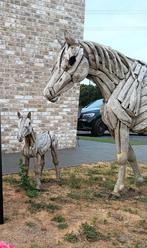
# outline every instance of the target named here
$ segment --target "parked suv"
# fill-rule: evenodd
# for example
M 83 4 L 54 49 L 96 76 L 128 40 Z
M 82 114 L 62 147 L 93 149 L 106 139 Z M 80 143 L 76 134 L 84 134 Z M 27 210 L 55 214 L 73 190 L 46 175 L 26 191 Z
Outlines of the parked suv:
M 82 108 L 80 114 L 78 118 L 78 130 L 87 131 L 91 131 L 92 135 L 97 136 L 102 136 L 106 130 L 108 130 L 106 125 L 103 122 L 101 118 L 101 116 L 100 109 L 103 104 L 103 99 L 101 99 L 93 102 L 86 106 L 87 107 Z

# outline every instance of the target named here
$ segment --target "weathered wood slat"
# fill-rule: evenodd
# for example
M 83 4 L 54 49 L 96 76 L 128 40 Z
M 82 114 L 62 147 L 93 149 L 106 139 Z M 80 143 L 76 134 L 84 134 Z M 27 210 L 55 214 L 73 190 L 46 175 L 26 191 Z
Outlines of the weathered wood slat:
M 137 132 L 143 131 L 147 131 L 147 120 L 146 119 L 140 123 L 136 125 L 132 128 L 132 131 Z
M 146 66 L 142 66 L 138 75 L 138 81 L 141 82 L 142 82 L 142 81 L 147 70 L 147 67 Z
M 106 103 L 107 102 L 111 94 L 110 90 L 109 89 L 103 82 L 100 78 L 96 77 L 92 77 L 93 80 L 100 89 L 101 90 L 102 90 L 104 91 L 101 91 L 104 99 L 105 99 Z
M 147 96 L 147 86 L 146 86 L 142 88 L 141 97 L 145 96 L 146 94 Z
M 119 101 L 118 100 L 113 98 L 114 97 L 110 97 L 109 102 L 110 105 L 112 110 L 119 120 L 125 124 L 129 127 L 130 127 L 132 123 L 132 119 L 121 106 Z
M 113 111 L 112 112 L 111 106 L 109 106 L 108 102 L 106 105 L 105 103 L 104 110 L 104 117 L 107 121 L 109 127 L 110 124 L 110 129 L 113 130 L 115 129 L 117 124 L 118 120 L 116 116 Z
M 115 88 L 115 83 L 114 85 L 113 81 L 110 80 L 107 76 L 107 75 L 100 71 L 99 72 L 98 76 L 104 83 L 105 84 L 106 84 L 109 89 L 111 93 L 113 92 Z
M 134 81 L 134 79 L 131 75 L 125 83 L 119 94 L 117 98 L 120 102 L 123 102 L 128 92 L 128 91 L 132 85 Z
M 141 106 L 143 106 L 147 104 L 147 95 L 145 95 L 141 97 L 140 107 Z
M 137 125 L 146 120 L 147 123 L 147 116 L 146 118 L 147 114 L 147 108 L 146 111 L 145 111 L 137 116 L 135 120 L 135 125 Z
M 131 86 L 129 90 L 128 88 L 128 91 L 126 97 L 122 103 L 123 108 L 125 109 L 129 108 L 131 112 L 132 110 L 133 112 L 136 103 L 136 99 L 137 89 L 136 89 L 138 84 L 137 80 L 135 80 L 132 88 Z

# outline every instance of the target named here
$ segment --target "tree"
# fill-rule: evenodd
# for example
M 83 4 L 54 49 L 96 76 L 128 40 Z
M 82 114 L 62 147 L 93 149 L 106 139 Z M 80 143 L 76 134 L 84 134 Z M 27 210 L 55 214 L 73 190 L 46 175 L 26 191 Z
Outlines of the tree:
M 94 101 L 98 99 L 101 99 L 102 97 L 100 92 L 97 87 L 91 84 L 87 85 L 85 84 L 81 84 L 80 87 L 80 91 L 79 106 L 82 107 L 83 107 Z

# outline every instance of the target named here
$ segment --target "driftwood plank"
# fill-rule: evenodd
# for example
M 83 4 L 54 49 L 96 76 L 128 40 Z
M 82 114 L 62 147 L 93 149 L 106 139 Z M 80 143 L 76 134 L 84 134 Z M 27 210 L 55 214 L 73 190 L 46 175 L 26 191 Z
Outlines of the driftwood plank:
M 117 98 L 119 101 L 123 102 L 128 92 L 128 91 L 132 85 L 134 81 L 134 79 L 131 75 L 125 83 L 119 94 Z
M 110 97 L 109 102 L 109 103 L 111 106 L 112 110 L 119 120 L 125 124 L 129 127 L 130 127 L 132 123 L 132 119 L 121 106 L 119 101 L 118 100 L 113 98 L 114 97 Z

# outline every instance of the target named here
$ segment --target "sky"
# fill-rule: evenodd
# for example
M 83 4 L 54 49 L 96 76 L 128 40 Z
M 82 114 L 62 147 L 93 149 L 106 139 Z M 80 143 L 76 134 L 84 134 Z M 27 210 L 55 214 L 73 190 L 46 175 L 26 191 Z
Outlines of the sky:
M 147 62 L 147 0 L 85 0 L 86 6 L 85 14 L 84 35 L 84 39 L 94 41 L 106 45 L 110 46 L 116 50 L 121 52 L 130 57 L 142 60 Z

